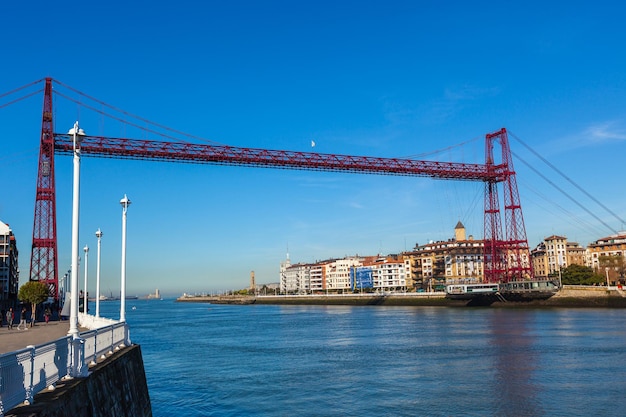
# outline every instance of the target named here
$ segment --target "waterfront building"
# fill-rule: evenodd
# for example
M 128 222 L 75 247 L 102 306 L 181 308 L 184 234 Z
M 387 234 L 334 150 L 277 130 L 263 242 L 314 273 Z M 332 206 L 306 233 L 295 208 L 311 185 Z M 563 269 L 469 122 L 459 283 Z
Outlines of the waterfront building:
M 600 273 L 606 273 L 611 284 L 619 282 L 623 284 L 625 280 L 626 268 L 626 231 L 622 231 L 615 234 L 601 238 L 594 242 L 588 245 L 589 260 L 591 268 Z
M 309 279 L 310 291 L 313 293 L 320 293 L 325 289 L 324 284 L 323 267 L 319 264 L 310 265 L 309 274 Z
M 467 238 L 465 226 L 459 221 L 455 227 L 455 237 L 445 241 L 432 241 L 424 245 L 416 245 L 412 251 L 404 254 L 409 260 L 412 281 L 415 288 L 429 291 L 436 290 L 443 290 L 445 285 L 459 283 L 477 283 L 483 281 L 483 250 L 484 242 L 480 240 L 475 240 L 472 235 Z
M 311 264 L 301 264 L 287 265 L 281 264 L 280 285 L 280 293 L 306 293 L 310 292 L 310 278 Z
M 326 289 L 325 280 L 325 264 L 333 261 L 324 261 L 311 264 L 305 263 L 291 264 L 288 253 L 286 258 L 280 265 L 280 269 L 279 292 L 285 294 L 293 294 L 320 293 Z
M 547 278 L 548 274 L 547 256 L 546 251 L 546 246 L 544 241 L 541 241 L 531 252 L 531 257 L 533 268 L 534 275 L 538 278 Z
M 16 307 L 18 301 L 19 277 L 18 251 L 15 237 L 9 225 L 0 221 L 0 306 L 1 310 L 5 311 L 12 307 Z
M 394 255 L 390 255 L 385 257 L 379 257 L 372 267 L 373 283 L 374 288 L 381 291 L 407 291 L 407 281 L 410 281 L 411 271 L 410 259 L 403 256 Z
M 363 257 L 359 266 L 354 266 L 350 268 L 350 286 L 353 292 L 374 291 L 407 291 L 411 286 L 411 261 L 409 257 L 402 255 L 389 255 L 385 256 L 371 256 Z
M 323 270 L 324 289 L 334 292 L 344 292 L 351 291 L 351 285 L 350 272 L 352 267 L 362 266 L 362 258 L 356 256 L 354 257 L 350 257 L 328 261 L 323 264 Z
M 576 264 L 577 265 L 590 266 L 589 261 L 588 252 L 586 248 L 582 246 L 577 242 L 567 242 L 566 245 L 567 264 L 570 265 Z
M 538 244 L 536 248 L 531 251 L 531 256 L 535 277 L 542 279 L 557 275 L 559 271 L 568 266 L 573 264 L 582 265 L 587 265 L 586 258 L 586 250 L 576 242 L 568 242 L 565 236 L 551 235 Z
M 371 265 L 364 264 L 363 266 L 352 267 L 350 271 L 350 282 L 351 288 L 353 292 L 370 292 L 374 289 L 373 272 Z

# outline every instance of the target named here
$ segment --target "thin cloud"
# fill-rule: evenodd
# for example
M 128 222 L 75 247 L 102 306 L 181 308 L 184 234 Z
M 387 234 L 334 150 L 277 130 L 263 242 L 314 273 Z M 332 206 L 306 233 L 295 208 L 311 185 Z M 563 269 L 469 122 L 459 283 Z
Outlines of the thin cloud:
M 353 201 L 349 202 L 348 202 L 347 206 L 351 208 L 358 209 L 364 209 L 365 207 L 363 204 Z
M 453 102 L 475 100 L 480 99 L 486 97 L 492 97 L 498 95 L 500 91 L 498 87 L 488 87 L 488 88 L 467 85 L 457 88 L 446 88 L 444 92 L 444 98 L 449 101 L 455 101 Z
M 423 123 L 428 124 L 439 124 L 444 123 L 459 113 L 473 102 L 496 96 L 500 93 L 499 87 L 482 87 L 471 85 L 460 86 L 448 87 L 443 90 L 441 97 L 420 105 L 415 108 L 407 107 L 401 105 L 397 103 L 387 103 L 387 110 L 386 117 L 392 125 L 402 125 L 419 120 Z
M 585 136 L 593 142 L 592 144 L 611 142 L 617 142 L 626 140 L 626 130 L 621 126 L 619 122 L 611 121 L 589 126 L 585 132 Z
M 571 151 L 583 148 L 622 142 L 626 140 L 626 129 L 623 122 L 619 121 L 606 121 L 592 124 L 585 127 L 579 131 L 557 139 L 548 143 L 543 151 L 547 155 L 558 152 L 560 153 L 565 149 Z

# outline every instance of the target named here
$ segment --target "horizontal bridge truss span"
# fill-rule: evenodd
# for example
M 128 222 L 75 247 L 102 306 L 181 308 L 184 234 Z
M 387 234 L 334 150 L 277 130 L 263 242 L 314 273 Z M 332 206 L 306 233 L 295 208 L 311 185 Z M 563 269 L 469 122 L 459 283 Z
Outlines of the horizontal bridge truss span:
M 114 158 L 205 164 L 239 165 L 244 166 L 323 171 L 329 171 L 404 176 L 418 176 L 445 179 L 498 182 L 503 180 L 505 169 L 488 169 L 486 165 L 448 162 L 424 161 L 410 159 L 357 156 L 237 147 L 181 142 L 170 142 L 89 136 L 83 136 L 80 143 L 81 155 Z M 69 155 L 73 153 L 72 137 L 66 134 L 55 134 L 55 153 Z

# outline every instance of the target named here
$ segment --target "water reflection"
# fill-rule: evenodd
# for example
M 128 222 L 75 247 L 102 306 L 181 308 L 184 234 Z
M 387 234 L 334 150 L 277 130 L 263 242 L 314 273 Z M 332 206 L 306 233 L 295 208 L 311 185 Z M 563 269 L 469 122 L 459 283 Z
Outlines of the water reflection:
M 491 352 L 495 369 L 494 387 L 493 391 L 497 399 L 496 414 L 503 416 L 537 416 L 545 414 L 539 400 L 539 388 L 535 382 L 534 375 L 539 358 L 535 349 L 535 338 L 529 331 L 529 322 L 532 322 L 532 312 L 515 311 L 494 309 L 490 316 L 491 324 Z

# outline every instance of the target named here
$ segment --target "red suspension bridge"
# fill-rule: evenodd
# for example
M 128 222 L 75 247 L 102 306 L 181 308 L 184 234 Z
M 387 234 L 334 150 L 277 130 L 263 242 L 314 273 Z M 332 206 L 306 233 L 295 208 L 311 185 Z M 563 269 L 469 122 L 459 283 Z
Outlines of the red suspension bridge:
M 525 280 L 534 278 L 518 189 L 506 129 L 485 135 L 485 164 L 428 161 L 397 158 L 385 158 L 250 148 L 168 141 L 143 140 L 94 136 L 83 136 L 80 145 L 81 156 L 202 164 L 239 165 L 243 166 L 404 176 L 416 176 L 450 180 L 479 181 L 484 184 L 484 241 L 483 266 L 485 281 L 495 283 Z M 30 274 L 30 280 L 44 282 L 49 286 L 51 296 L 58 297 L 58 276 L 56 210 L 56 193 L 54 155 L 73 155 L 74 143 L 68 134 L 55 133 L 53 123 L 53 79 L 45 78 L 38 172 L 36 189 Z M 503 193 L 503 211 L 500 206 L 499 187 Z M 499 148 L 500 154 L 494 153 L 494 148 Z

